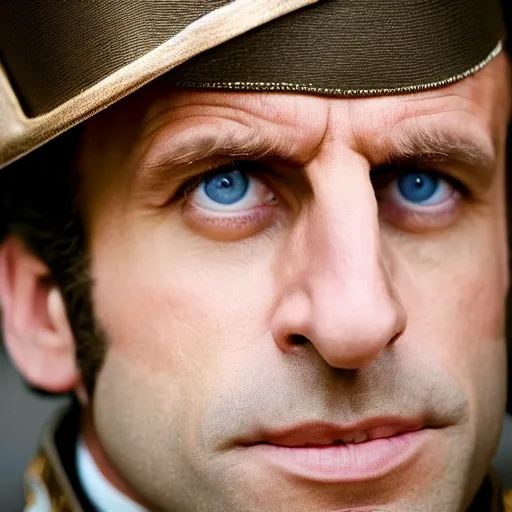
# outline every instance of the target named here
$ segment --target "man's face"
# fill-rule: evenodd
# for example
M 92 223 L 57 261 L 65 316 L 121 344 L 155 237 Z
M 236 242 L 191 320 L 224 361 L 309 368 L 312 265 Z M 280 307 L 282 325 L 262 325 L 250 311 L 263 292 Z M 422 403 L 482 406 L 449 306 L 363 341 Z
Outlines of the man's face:
M 504 147 L 509 110 L 505 58 L 499 58 L 477 75 L 444 89 L 404 96 L 357 99 L 340 99 L 298 94 L 174 91 L 155 85 L 88 122 L 81 150 L 84 213 L 91 259 L 95 313 L 108 338 L 107 358 L 98 376 L 93 403 L 95 425 L 102 445 L 124 479 L 155 508 L 170 511 L 326 511 L 357 510 L 454 512 L 466 507 L 487 471 L 500 434 L 505 396 L 504 302 L 508 285 L 504 190 Z

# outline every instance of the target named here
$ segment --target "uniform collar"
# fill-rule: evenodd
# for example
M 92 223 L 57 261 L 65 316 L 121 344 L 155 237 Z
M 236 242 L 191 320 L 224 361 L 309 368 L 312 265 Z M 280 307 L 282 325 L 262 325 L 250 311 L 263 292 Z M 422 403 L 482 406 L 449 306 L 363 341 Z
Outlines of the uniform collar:
M 82 438 L 80 437 L 77 444 L 76 453 L 76 465 L 79 480 L 85 492 L 95 507 L 100 512 L 107 512 L 111 511 L 122 512 L 147 512 L 145 509 L 123 494 L 108 481 L 100 471 L 86 445 Z

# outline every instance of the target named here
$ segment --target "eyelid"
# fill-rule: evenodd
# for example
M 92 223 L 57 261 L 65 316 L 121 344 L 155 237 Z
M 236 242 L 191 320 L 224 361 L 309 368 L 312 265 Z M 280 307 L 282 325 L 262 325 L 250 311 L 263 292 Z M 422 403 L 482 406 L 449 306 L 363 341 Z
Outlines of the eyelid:
M 472 197 L 472 192 L 468 186 L 453 175 L 444 170 L 440 170 L 437 166 L 427 164 L 423 162 L 410 162 L 406 163 L 402 162 L 397 164 L 389 164 L 378 167 L 371 171 L 370 176 L 376 190 L 380 190 L 388 186 L 395 179 L 406 174 L 423 173 L 433 175 L 447 182 L 465 197 Z
M 196 175 L 188 179 L 181 185 L 173 196 L 174 200 L 180 197 L 187 198 L 206 178 L 225 172 L 230 172 L 236 169 L 246 172 L 252 176 L 256 176 L 262 180 L 264 174 L 272 174 L 272 170 L 263 163 L 256 160 L 237 160 L 230 157 L 223 157 L 210 160 L 209 165 Z
M 227 168 L 234 163 L 232 158 L 224 157 L 210 159 L 208 166 L 203 167 L 191 177 L 188 177 L 176 190 L 169 201 L 169 203 L 183 197 L 186 198 L 199 186 L 208 175 L 214 174 L 222 171 L 223 168 Z M 199 166 L 194 162 L 194 166 Z

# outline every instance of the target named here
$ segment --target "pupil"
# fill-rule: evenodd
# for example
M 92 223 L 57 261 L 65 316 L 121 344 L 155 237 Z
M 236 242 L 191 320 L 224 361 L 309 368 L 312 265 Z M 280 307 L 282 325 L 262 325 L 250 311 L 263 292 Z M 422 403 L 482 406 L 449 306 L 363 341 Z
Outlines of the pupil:
M 231 186 L 232 185 L 232 181 L 227 177 L 223 177 L 220 181 L 219 185 L 223 188 L 227 188 Z

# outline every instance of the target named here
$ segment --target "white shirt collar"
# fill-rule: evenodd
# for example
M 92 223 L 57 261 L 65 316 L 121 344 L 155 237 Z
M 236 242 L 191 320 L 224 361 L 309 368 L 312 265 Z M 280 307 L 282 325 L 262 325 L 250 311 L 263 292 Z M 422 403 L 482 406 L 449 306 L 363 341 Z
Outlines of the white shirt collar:
M 77 442 L 76 459 L 78 477 L 85 493 L 91 502 L 99 512 L 147 512 L 145 509 L 123 494 L 116 488 L 105 478 L 96 465 L 91 455 L 82 438 Z

